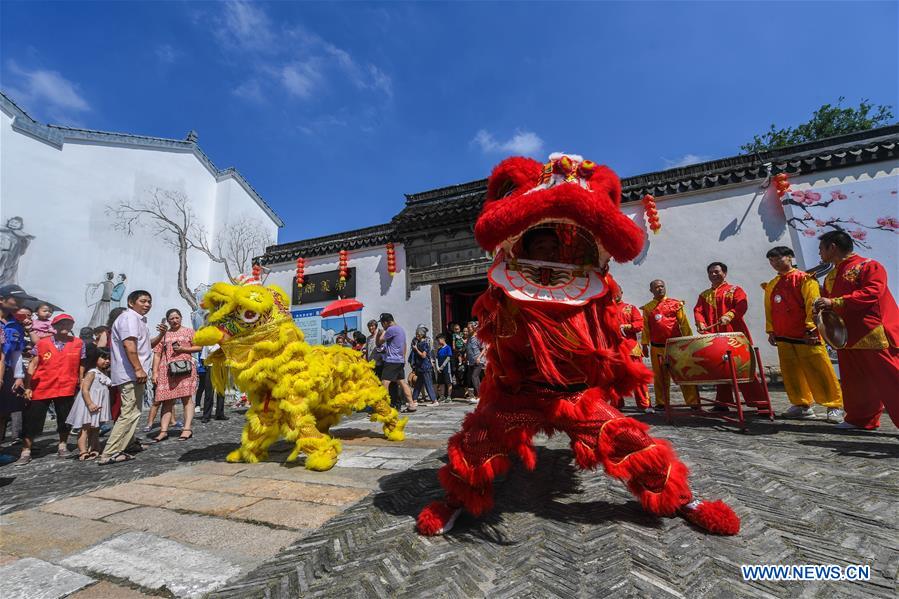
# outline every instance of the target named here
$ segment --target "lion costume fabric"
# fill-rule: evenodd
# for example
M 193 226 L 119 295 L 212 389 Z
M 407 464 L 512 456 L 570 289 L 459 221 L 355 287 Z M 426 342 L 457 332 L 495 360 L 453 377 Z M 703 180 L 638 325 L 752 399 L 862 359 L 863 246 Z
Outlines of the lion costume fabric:
M 390 406 L 388 394 L 376 377 L 370 364 L 356 351 L 338 346 L 309 346 L 289 315 L 286 294 L 276 286 L 263 286 L 252 279 L 242 284 L 216 283 L 204 296 L 202 306 L 208 311 L 207 324 L 196 332 L 194 342 L 200 346 L 221 345 L 208 359 L 214 386 L 220 393 L 224 390 L 226 373 L 229 368 L 239 389 L 246 393 L 250 403 L 240 447 L 226 456 L 229 462 L 257 462 L 266 458 L 268 447 L 281 436 L 295 445 L 287 459 L 294 462 L 300 453 L 306 454 L 306 469 L 322 471 L 330 469 L 336 462 L 341 449 L 341 443 L 329 435 L 329 430 L 341 417 L 368 407 L 372 409 L 371 420 L 383 423 L 384 434 L 390 441 L 402 441 L 407 418 L 399 419 L 397 410 Z
M 577 466 L 592 470 L 601 464 L 608 474 L 623 481 L 647 511 L 662 516 L 681 515 L 706 530 L 720 534 L 737 534 L 740 520 L 724 502 L 695 501 L 687 482 L 688 471 L 667 442 L 650 436 L 646 425 L 623 415 L 610 405 L 652 377 L 644 365 L 630 361 L 620 332 L 615 297 L 618 287 L 608 272 L 608 260 L 630 261 L 641 252 L 644 234 L 620 209 L 620 182 L 615 172 L 574 155 L 553 154 L 546 165 L 519 156 L 500 162 L 489 178 L 485 204 L 475 226 L 475 236 L 481 247 L 496 254 L 488 275 L 490 286 L 473 307 L 481 325 L 477 334 L 487 346 L 487 374 L 480 387 L 480 402 L 448 444 L 448 462 L 438 473 L 447 498 L 430 503 L 418 516 L 418 532 L 429 536 L 449 531 L 462 509 L 477 517 L 493 508 L 493 479 L 510 469 L 510 454 L 517 454 L 529 470 L 537 465 L 532 438 L 538 433 L 567 433 Z

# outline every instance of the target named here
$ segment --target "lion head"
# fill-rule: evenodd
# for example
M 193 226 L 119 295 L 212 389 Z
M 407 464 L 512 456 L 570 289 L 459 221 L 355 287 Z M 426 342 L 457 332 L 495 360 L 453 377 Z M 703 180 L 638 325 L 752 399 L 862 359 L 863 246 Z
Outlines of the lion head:
M 516 300 L 560 303 L 579 305 L 608 293 L 604 279 L 610 258 L 625 262 L 637 256 L 642 248 L 644 236 L 642 230 L 620 211 L 621 187 L 617 175 L 610 169 L 573 154 L 552 154 L 545 165 L 525 157 L 511 157 L 500 163 L 490 175 L 484 206 L 475 226 L 475 237 L 483 248 L 496 254 L 489 275 L 490 281 Z
M 289 301 L 284 291 L 275 285 L 263 286 L 259 284 L 233 284 L 218 281 L 207 291 L 202 300 L 201 305 L 208 313 L 205 325 L 196 332 L 194 342 L 200 346 L 212 345 L 225 342 L 232 338 L 246 335 L 267 324 L 289 318 Z

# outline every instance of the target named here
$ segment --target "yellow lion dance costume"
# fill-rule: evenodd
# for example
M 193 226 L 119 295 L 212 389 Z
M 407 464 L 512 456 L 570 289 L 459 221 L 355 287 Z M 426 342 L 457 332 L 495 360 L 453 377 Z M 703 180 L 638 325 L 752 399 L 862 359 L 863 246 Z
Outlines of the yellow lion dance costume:
M 203 346 L 221 345 L 206 359 L 216 391 L 223 392 L 229 367 L 239 389 L 246 394 L 250 402 L 240 446 L 226 457 L 227 461 L 255 463 L 266 458 L 269 446 L 281 436 L 295 445 L 287 460 L 295 461 L 300 453 L 306 454 L 305 468 L 323 472 L 334 466 L 341 450 L 341 443 L 329 435 L 329 429 L 344 416 L 368 407 L 372 408 L 371 421 L 383 423 L 384 435 L 390 441 L 403 441 L 407 418 L 400 419 L 397 410 L 391 407 L 387 392 L 377 379 L 370 364 L 356 351 L 338 346 L 309 346 L 289 315 L 287 297 L 279 287 L 252 282 L 245 284 L 216 283 L 204 296 L 202 306 L 208 311 L 207 324 L 196 332 L 193 343 Z

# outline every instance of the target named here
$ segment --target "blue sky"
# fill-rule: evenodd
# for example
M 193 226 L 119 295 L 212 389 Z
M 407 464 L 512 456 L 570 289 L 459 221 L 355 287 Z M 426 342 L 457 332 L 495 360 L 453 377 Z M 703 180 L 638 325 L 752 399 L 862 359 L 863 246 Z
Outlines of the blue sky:
M 470 3 L 0 2 L 0 86 L 39 121 L 182 139 L 191 128 L 199 132 L 201 146 L 219 167 L 236 166 L 286 221 L 279 240 L 284 242 L 387 222 L 403 206 L 403 195 L 483 178 L 504 155 L 522 153 L 543 160 L 552 150 L 579 153 L 627 176 L 739 153 L 739 146 L 772 123 L 787 125 L 804 121 L 816 107 L 845 95 L 851 105 L 866 97 L 875 103 L 897 105 L 897 2 L 722 2 Z

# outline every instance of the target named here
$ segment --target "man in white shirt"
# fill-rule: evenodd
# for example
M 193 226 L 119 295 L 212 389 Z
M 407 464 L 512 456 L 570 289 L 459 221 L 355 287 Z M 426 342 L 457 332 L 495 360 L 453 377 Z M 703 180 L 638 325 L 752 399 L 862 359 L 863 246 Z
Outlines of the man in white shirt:
M 121 400 L 121 408 L 119 417 L 110 433 L 104 452 L 98 462 L 101 465 L 123 462 L 133 459 L 125 450 L 134 437 L 139 420 L 149 371 L 152 364 L 151 345 L 146 315 L 152 307 L 152 298 L 149 292 L 142 290 L 137 290 L 128 295 L 128 309 L 115 320 L 110 333 L 110 349 L 111 359 L 110 376 L 112 385 L 118 387 Z

